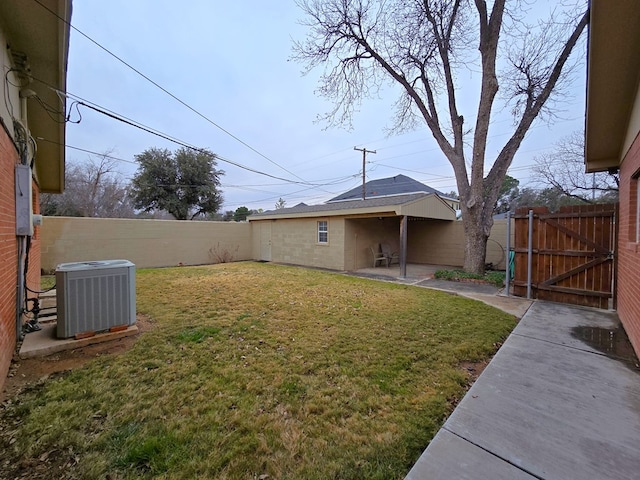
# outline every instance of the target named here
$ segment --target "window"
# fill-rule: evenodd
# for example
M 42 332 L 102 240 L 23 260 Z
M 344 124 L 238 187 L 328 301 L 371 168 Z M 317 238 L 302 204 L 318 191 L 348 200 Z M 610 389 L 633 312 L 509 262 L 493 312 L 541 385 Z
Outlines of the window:
M 319 221 L 317 222 L 318 230 L 318 243 L 328 243 L 328 222 L 326 221 Z

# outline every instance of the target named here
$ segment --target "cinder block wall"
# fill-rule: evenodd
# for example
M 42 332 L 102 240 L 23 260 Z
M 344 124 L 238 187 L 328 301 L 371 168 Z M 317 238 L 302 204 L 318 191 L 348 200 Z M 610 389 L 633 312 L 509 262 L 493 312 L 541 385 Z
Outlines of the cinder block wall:
M 270 260 L 276 262 L 341 270 L 355 270 L 373 266 L 370 246 L 376 247 L 381 243 L 388 243 L 393 251 L 399 251 L 399 231 L 400 219 L 396 217 L 379 217 L 353 219 L 329 218 L 329 245 L 318 245 L 316 241 L 318 219 L 279 219 L 275 221 L 257 221 L 251 222 L 253 229 L 253 257 L 257 259 Z M 412 263 L 462 267 L 464 263 L 464 232 L 462 222 L 434 220 L 410 220 L 408 226 L 408 262 Z M 505 257 L 507 224 L 506 220 L 496 220 L 487 247 L 487 263 L 492 263 L 496 269 L 505 269 Z M 271 255 L 264 255 L 264 249 L 267 244 Z
M 636 238 L 639 181 L 638 174 L 640 170 L 640 136 L 636 136 L 621 165 L 620 172 L 620 186 L 619 195 L 620 201 L 618 251 L 618 269 L 616 282 L 618 298 L 617 307 L 618 314 L 630 339 L 636 353 L 640 356 L 640 239 Z
M 411 263 L 453 266 L 464 266 L 464 229 L 461 221 L 451 222 L 436 220 L 415 220 L 408 223 L 408 262 Z M 495 269 L 505 269 L 507 220 L 495 220 L 487 246 L 486 263 L 493 263 Z M 511 242 L 513 242 L 513 229 Z
M 219 263 L 222 257 L 227 256 L 227 261 L 252 260 L 251 241 L 251 225 L 247 222 L 215 222 L 121 219 L 109 219 L 66 217 L 45 217 L 41 231 L 42 270 L 46 272 L 53 271 L 59 263 L 114 259 L 125 259 L 134 263 L 137 268 L 145 268 L 187 265 L 197 265 Z
M 399 248 L 400 219 L 397 217 L 373 217 L 364 219 L 346 220 L 345 265 L 345 270 L 355 270 L 373 267 L 373 256 L 370 249 L 379 250 L 379 245 L 384 243 L 388 244 L 393 252 L 397 252 Z
M 293 219 L 281 219 L 271 222 L 271 260 L 274 262 L 339 270 L 344 270 L 344 248 L 345 222 L 344 218 L 327 217 L 329 218 Z M 328 243 L 320 245 L 317 241 L 318 228 L 317 221 L 328 221 Z M 254 258 L 260 259 L 258 252 L 254 252 Z M 252 225 L 261 222 L 251 222 Z M 268 240 L 263 237 L 262 242 Z

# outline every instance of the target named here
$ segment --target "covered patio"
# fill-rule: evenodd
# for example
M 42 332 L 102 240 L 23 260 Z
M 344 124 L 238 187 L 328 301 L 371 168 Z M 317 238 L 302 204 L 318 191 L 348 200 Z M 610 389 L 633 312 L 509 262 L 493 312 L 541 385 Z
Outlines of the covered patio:
M 386 244 L 393 253 L 403 276 L 407 264 L 434 263 L 436 259 L 445 258 L 448 252 L 443 252 L 441 246 L 448 247 L 456 237 L 460 237 L 455 227 L 456 221 L 455 211 L 437 195 L 420 193 L 362 200 L 355 200 L 310 206 L 304 204 L 250 216 L 254 257 L 259 260 L 346 271 L 351 271 L 374 266 L 375 254 Z M 446 264 L 460 263 L 441 261 Z
M 402 278 L 406 281 L 411 282 L 417 282 L 434 278 L 434 275 L 437 270 L 459 268 L 454 266 L 448 266 L 429 264 L 406 263 L 406 274 L 402 277 L 400 265 L 394 263 L 388 267 L 384 266 L 362 268 L 353 272 L 355 275 L 384 279 L 389 279 L 396 280 Z

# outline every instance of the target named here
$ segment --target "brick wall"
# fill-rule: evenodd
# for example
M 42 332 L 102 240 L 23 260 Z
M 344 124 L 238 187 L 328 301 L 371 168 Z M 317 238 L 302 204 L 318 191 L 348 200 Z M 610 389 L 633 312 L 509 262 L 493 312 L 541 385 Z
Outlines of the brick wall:
M 12 140 L 6 130 L 0 125 L 0 390 L 3 386 L 16 346 L 16 291 L 18 260 L 18 240 L 16 236 L 15 218 L 15 165 L 20 161 Z M 31 242 L 29 260 L 29 270 L 27 274 L 27 285 L 33 290 L 38 290 L 40 283 L 40 230 L 36 228 Z M 35 214 L 39 212 L 39 192 L 37 186 L 33 181 L 33 202 Z
M 14 167 L 18 160 L 17 152 L 7 132 L 0 125 L 0 389 L 4 383 L 14 351 L 16 339 L 15 332 L 15 321 L 17 266 L 17 238 L 15 232 L 15 206 Z
M 617 284 L 618 300 L 617 310 L 620 318 L 637 354 L 640 355 L 640 244 L 636 236 L 638 186 L 640 170 L 640 136 L 637 136 L 627 153 L 621 165 L 620 172 L 620 205 Z

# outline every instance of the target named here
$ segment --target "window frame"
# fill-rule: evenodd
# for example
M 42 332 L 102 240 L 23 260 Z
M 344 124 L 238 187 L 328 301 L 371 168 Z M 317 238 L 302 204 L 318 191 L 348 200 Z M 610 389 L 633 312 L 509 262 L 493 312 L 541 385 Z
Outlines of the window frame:
M 329 241 L 329 229 L 328 220 L 317 220 L 317 234 L 316 238 L 317 244 L 322 245 L 328 245 Z M 324 241 L 321 239 L 324 234 Z

